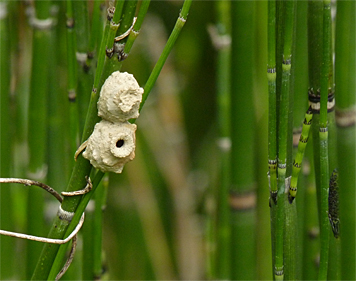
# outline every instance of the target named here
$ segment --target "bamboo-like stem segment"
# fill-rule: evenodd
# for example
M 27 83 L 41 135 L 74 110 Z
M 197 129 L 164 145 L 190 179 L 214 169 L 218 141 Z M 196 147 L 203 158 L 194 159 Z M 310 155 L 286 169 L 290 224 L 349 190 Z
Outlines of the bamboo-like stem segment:
M 327 280 L 328 259 L 329 249 L 329 240 L 330 228 L 328 214 L 328 201 L 329 179 L 329 170 L 328 147 L 328 134 L 327 111 L 329 80 L 329 66 L 331 47 L 331 21 L 330 0 L 324 0 L 323 15 L 323 60 L 321 76 L 320 110 L 320 127 L 319 131 L 320 145 L 320 171 L 321 175 L 320 182 L 321 187 L 320 194 L 320 239 L 321 243 L 320 262 L 318 280 Z
M 274 276 L 276 280 L 280 280 L 284 278 L 284 255 L 283 250 L 284 236 L 285 204 L 285 186 L 289 181 L 287 176 L 288 140 L 288 135 L 290 131 L 290 121 L 289 111 L 290 103 L 290 83 L 292 53 L 293 36 L 294 30 L 295 1 L 284 1 L 284 39 L 282 67 L 282 75 L 281 90 L 279 108 L 279 120 L 278 143 L 278 167 L 277 171 L 278 175 L 277 212 L 276 218 L 275 233 L 276 237 L 275 246 L 275 269 Z
M 230 208 L 231 212 L 230 216 L 231 222 L 231 279 L 236 280 L 252 280 L 256 279 L 256 260 L 255 249 L 256 245 L 254 237 L 256 226 L 255 214 L 256 214 L 255 174 L 254 173 L 255 165 L 254 161 L 255 153 L 253 146 L 255 139 L 255 119 L 253 103 L 253 85 L 254 55 L 251 51 L 254 47 L 254 38 L 255 32 L 254 25 L 255 3 L 250 1 L 231 1 L 231 84 L 230 99 L 231 153 L 230 160 L 231 164 L 230 173 Z M 243 131 L 243 137 L 240 135 Z
M 49 24 L 45 29 L 39 28 L 49 20 L 51 1 L 35 1 L 35 13 L 31 15 L 33 30 L 32 62 L 31 73 L 28 125 L 28 143 L 30 156 L 28 165 L 29 177 L 36 180 L 45 181 L 46 173 L 47 123 L 47 95 L 49 87 L 48 81 L 49 75 L 48 67 L 49 63 L 50 35 L 51 33 Z M 31 190 L 28 194 L 27 203 L 28 201 L 27 214 L 27 233 L 42 233 L 44 230 L 44 220 L 38 217 L 44 210 L 44 195 L 37 190 Z M 38 243 L 27 242 L 27 260 L 26 275 L 28 279 L 36 265 L 36 260 L 38 253 L 41 249 L 42 245 Z
M 311 124 L 313 115 L 311 106 L 309 107 L 305 115 L 305 118 L 303 122 L 302 133 L 301 133 L 298 145 L 298 151 L 294 161 L 293 164 L 291 183 L 289 189 L 289 200 L 291 204 L 296 196 L 297 190 L 298 177 L 301 168 L 301 164 L 303 159 L 306 146 L 308 141 L 309 135 L 309 131 Z
M 229 27 L 231 23 L 229 14 L 230 6 L 230 2 L 222 0 L 217 2 L 216 6 L 217 10 L 218 21 L 216 27 L 216 38 L 212 38 L 216 49 L 218 50 L 218 57 L 217 68 L 218 72 L 217 81 L 218 118 L 219 128 L 219 139 L 220 159 L 219 174 L 220 178 L 219 183 L 213 192 L 216 197 L 217 209 L 215 218 L 216 234 L 216 241 L 212 241 L 211 244 L 216 243 L 216 253 L 213 252 L 212 264 L 213 272 L 215 272 L 215 276 L 210 276 L 211 279 L 227 280 L 230 279 L 230 234 L 230 212 L 228 203 L 229 183 L 230 159 L 230 107 L 230 66 L 231 48 L 229 39 L 231 39 Z
M 268 97 L 269 108 L 268 123 L 268 160 L 269 176 L 270 206 L 271 227 L 272 247 L 272 259 L 273 273 L 274 271 L 275 245 L 275 236 L 276 212 L 277 194 L 277 121 L 277 109 L 276 76 L 276 4 L 276 0 L 269 0 L 268 3 L 268 61 L 267 69 L 268 89 L 269 96 Z
M 0 177 L 10 176 L 12 164 L 12 159 L 11 155 L 12 149 L 12 144 L 14 137 L 10 128 L 13 121 L 11 119 L 10 87 L 11 81 L 11 55 L 9 13 L 10 5 L 11 5 L 9 1 L 0 1 L 0 30 L 0 75 L 1 79 L 0 88 L 0 169 Z M 0 238 L 0 258 L 1 262 L 0 271 L 0 280 L 8 279 L 12 278 L 13 271 L 15 262 L 14 257 L 14 240 L 8 237 L 2 236 Z M 13 229 L 14 219 L 12 193 L 10 189 L 4 188 L 2 184 L 0 184 L 0 212 L 1 216 L 0 225 L 0 229 Z
M 356 250 L 355 246 L 356 236 L 355 226 L 356 222 L 355 215 L 356 211 L 355 207 L 356 189 L 355 190 L 356 176 L 355 172 L 356 168 L 356 109 L 356 26 L 355 17 L 356 9 L 355 1 L 337 1 L 335 52 L 335 93 L 337 96 L 336 105 L 337 145 L 339 180 L 340 223 L 341 263 L 341 280 L 356 280 Z
M 269 102 L 269 126 L 268 144 L 269 142 L 268 151 L 268 161 L 269 171 L 270 187 L 271 199 L 275 205 L 277 201 L 277 109 L 276 86 L 276 42 L 276 24 L 276 0 L 269 0 L 268 3 L 268 57 L 267 76 L 268 80 Z

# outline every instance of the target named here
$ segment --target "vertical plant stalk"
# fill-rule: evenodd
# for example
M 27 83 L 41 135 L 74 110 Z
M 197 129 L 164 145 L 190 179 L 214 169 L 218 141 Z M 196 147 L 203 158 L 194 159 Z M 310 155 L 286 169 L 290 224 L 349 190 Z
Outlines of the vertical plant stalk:
M 12 160 L 12 147 L 11 143 L 14 137 L 11 128 L 12 121 L 11 120 L 10 101 L 11 65 L 10 28 L 8 12 L 10 1 L 0 1 L 0 75 L 1 79 L 0 88 L 0 169 L 0 177 L 9 177 L 11 172 Z M 14 264 L 14 239 L 9 237 L 1 236 L 0 239 L 0 258 L 1 262 L 0 271 L 0 279 L 11 279 L 13 274 Z M 5 188 L 1 183 L 0 188 L 0 213 L 1 217 L 0 224 L 0 229 L 14 229 L 13 224 L 14 220 L 13 215 L 12 196 L 10 188 Z
M 35 1 L 35 12 L 30 16 L 30 22 L 32 23 L 33 31 L 32 62 L 29 103 L 28 130 L 29 162 L 28 166 L 29 178 L 42 182 L 45 180 L 47 171 L 46 164 L 47 132 L 47 98 L 49 74 L 48 68 L 50 64 L 49 57 L 51 27 L 50 20 L 50 1 Z M 43 193 L 37 190 L 32 190 L 28 193 L 27 220 L 27 233 L 37 234 L 44 232 L 44 222 L 42 215 L 44 212 L 44 200 Z M 29 278 L 35 266 L 38 253 L 41 249 L 42 245 L 34 242 L 27 242 L 27 259 L 26 276 Z
M 274 276 L 275 280 L 283 280 L 284 276 L 284 255 L 283 251 L 285 210 L 285 192 L 286 182 L 288 183 L 287 171 L 288 145 L 288 135 L 291 131 L 290 124 L 289 110 L 290 104 L 290 80 L 292 60 L 292 50 L 294 25 L 295 1 L 284 1 L 284 29 L 283 48 L 282 71 L 282 76 L 279 106 L 279 114 L 278 149 L 278 169 L 277 167 L 278 182 L 277 209 L 275 231 L 276 238 L 275 245 L 275 269 Z
M 254 234 L 256 227 L 256 195 L 255 191 L 256 183 L 254 171 L 255 171 L 255 152 L 251 144 L 254 144 L 255 138 L 255 117 L 253 101 L 254 52 L 250 51 L 254 49 L 255 24 L 255 2 L 239 1 L 231 1 L 231 80 L 230 103 L 231 148 L 230 165 L 230 196 L 229 200 L 231 213 L 230 215 L 231 223 L 231 279 L 236 280 L 254 280 L 256 277 L 256 242 Z
M 73 5 L 72 0 L 66 0 L 66 29 L 67 51 L 67 64 L 68 82 L 67 89 L 68 93 L 69 109 L 69 119 L 70 133 L 71 141 L 70 139 L 71 151 L 73 153 L 75 153 L 77 146 L 78 131 L 79 127 L 78 120 L 78 112 L 76 104 L 77 88 L 77 82 L 78 78 L 77 76 L 76 47 L 76 34 L 74 29 L 75 27 L 75 21 L 73 11 Z
M 158 77 L 161 70 L 162 70 L 163 66 L 175 43 L 187 19 L 189 10 L 193 0 L 185 0 L 182 8 L 173 30 L 161 54 L 160 58 L 159 58 L 146 83 L 144 88 L 144 92 L 142 100 L 140 107 L 140 111 L 141 110 Z
M 270 199 L 275 205 L 277 201 L 277 106 L 276 83 L 276 15 L 276 0 L 268 0 L 268 54 L 267 77 L 268 81 L 269 103 L 269 119 L 268 132 L 269 130 L 268 139 L 268 157 L 270 193 Z
M 312 131 L 313 144 L 314 162 L 314 169 L 316 186 L 318 210 L 318 215 L 320 218 L 320 153 L 319 155 L 320 147 L 319 134 L 320 112 L 320 94 L 322 59 L 322 42 L 323 26 L 322 28 L 323 20 L 323 5 L 322 1 L 308 1 L 308 56 L 309 60 L 308 64 L 309 72 L 308 70 L 309 80 L 309 103 L 313 109 L 313 121 L 311 129 Z
M 267 78 L 268 82 L 268 101 L 269 105 L 268 126 L 268 163 L 269 173 L 268 177 L 269 181 L 270 201 L 271 232 L 272 242 L 272 265 L 274 269 L 275 247 L 275 233 L 277 193 L 278 190 L 277 185 L 277 104 L 276 81 L 277 72 L 276 71 L 276 0 L 269 0 L 268 3 L 268 51 Z
M 104 3 L 104 1 L 102 0 L 96 0 L 94 1 L 93 10 L 92 21 L 90 39 L 89 38 L 88 56 L 86 64 L 89 66 L 91 61 L 94 57 L 98 47 L 97 45 L 102 35 L 103 28 L 102 15 L 101 7 Z
M 308 73 L 307 69 L 308 65 L 307 46 L 307 1 L 297 1 L 296 14 L 295 48 L 294 55 L 294 61 L 292 71 L 292 76 L 294 77 L 294 81 L 292 85 L 294 94 L 293 103 L 293 150 L 294 160 L 297 154 L 300 136 L 303 126 L 303 120 L 307 106 L 308 98 Z M 299 175 L 299 181 L 298 185 L 302 187 L 298 191 L 300 199 L 296 200 L 295 204 L 285 204 L 293 209 L 298 210 L 298 215 L 295 211 L 295 216 L 292 223 L 297 228 L 291 234 L 294 238 L 289 240 L 295 246 L 295 267 L 295 279 L 302 279 L 303 267 L 303 233 L 305 201 L 304 198 L 306 192 L 307 178 L 303 170 L 306 171 L 310 170 L 309 159 L 305 159 L 302 166 L 302 171 Z M 293 170 L 294 166 L 292 164 L 292 173 L 291 186 L 293 179 Z
M 298 151 L 296 155 L 295 159 L 293 163 L 292 174 L 291 183 L 289 189 L 289 201 L 291 204 L 296 196 L 297 190 L 298 178 L 301 167 L 302 162 L 304 155 L 305 150 L 308 140 L 309 136 L 309 132 L 312 120 L 313 115 L 311 106 L 310 105 L 305 115 L 305 120 L 304 118 L 302 130 L 299 140 L 298 147 Z
M 316 205 L 317 197 L 315 183 L 315 178 L 313 166 L 313 160 L 310 154 L 311 150 L 311 146 L 309 146 L 307 154 L 311 160 L 309 164 L 304 163 L 302 170 L 303 176 L 305 177 L 306 187 L 304 198 L 304 208 L 301 213 L 299 210 L 299 215 L 303 215 L 303 222 L 304 220 L 303 229 L 303 249 L 302 266 L 303 270 L 301 276 L 300 275 L 301 280 L 317 280 L 318 269 L 317 262 L 319 259 L 320 248 L 319 245 L 319 225 L 317 203 Z M 312 138 L 311 141 L 315 141 Z
M 230 212 L 228 203 L 229 183 L 230 159 L 230 106 L 230 74 L 231 40 L 229 28 L 231 24 L 229 14 L 230 6 L 230 2 L 222 0 L 216 3 L 217 16 L 216 37 L 213 41 L 215 47 L 218 51 L 218 57 L 217 68 L 218 74 L 217 81 L 218 117 L 220 136 L 218 143 L 220 150 L 220 164 L 219 168 L 220 172 L 220 183 L 213 192 L 216 198 L 217 210 L 214 224 L 216 227 L 216 241 L 212 241 L 211 244 L 216 244 L 212 267 L 215 269 L 215 276 L 212 276 L 213 279 L 226 280 L 230 279 L 230 226 Z
M 74 29 L 76 42 L 72 47 L 76 47 L 75 52 L 78 68 L 77 66 L 77 74 L 73 77 L 77 77 L 76 101 L 78 121 L 79 134 L 82 134 L 85 122 L 86 114 L 89 102 L 90 95 L 89 97 L 88 93 L 90 92 L 93 81 L 93 73 L 90 68 L 90 65 L 87 65 L 87 60 L 89 48 L 89 33 L 90 35 L 89 22 L 88 5 L 87 1 L 72 1 L 71 4 L 72 8 L 73 16 L 75 23 Z
M 355 215 L 356 211 L 355 206 L 356 191 L 355 190 L 356 176 L 355 172 L 356 168 L 356 129 L 355 125 L 356 121 L 356 60 L 355 56 L 356 50 L 356 44 L 355 16 L 356 10 L 354 1 L 337 1 L 336 29 L 335 52 L 335 92 L 337 96 L 336 103 L 337 146 L 339 179 L 340 221 L 341 264 L 341 280 L 356 280 L 356 248 L 355 243 L 356 239 L 355 226 L 356 222 Z
M 138 13 L 136 22 L 133 29 L 128 38 L 125 45 L 124 51 L 127 55 L 129 53 L 132 47 L 134 42 L 139 34 L 142 24 L 146 14 L 151 1 L 149 0 L 142 0 L 140 8 Z
M 103 185 L 97 190 L 95 197 L 95 208 L 94 215 L 95 219 L 94 222 L 93 240 L 94 240 L 93 251 L 94 262 L 93 269 L 94 279 L 96 280 L 101 279 L 103 272 L 103 266 L 102 255 L 103 257 L 102 248 L 102 240 L 103 226 L 102 228 L 103 220 L 103 212 L 105 208 L 107 193 L 108 184 L 108 180 L 104 180 L 99 184 Z
M 320 240 L 321 244 L 319 273 L 318 278 L 320 280 L 327 280 L 329 245 L 329 240 L 330 228 L 328 214 L 328 202 L 329 180 L 329 170 L 328 147 L 328 135 L 327 112 L 329 79 L 329 67 L 331 47 L 331 21 L 330 0 L 324 0 L 323 15 L 323 61 L 321 73 L 320 109 L 320 127 L 319 131 L 320 145 L 320 173 L 321 178 L 320 180 L 321 186 L 320 195 Z

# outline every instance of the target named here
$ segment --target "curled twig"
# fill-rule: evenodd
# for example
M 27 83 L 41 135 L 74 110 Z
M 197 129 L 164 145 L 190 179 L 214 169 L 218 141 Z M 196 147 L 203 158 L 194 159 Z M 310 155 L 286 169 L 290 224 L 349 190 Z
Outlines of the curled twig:
M 64 244 L 72 240 L 72 247 L 68 258 L 64 266 L 58 274 L 55 280 L 59 280 L 62 277 L 69 267 L 74 257 L 75 252 L 77 243 L 77 234 L 82 226 L 84 221 L 84 212 L 78 224 L 71 234 L 65 239 L 54 239 L 24 234 L 10 231 L 0 230 L 0 235 L 4 235 L 19 238 L 41 242 L 47 243 L 58 244 Z M 40 182 L 27 179 L 13 178 L 0 178 L 0 183 L 16 183 L 23 184 L 26 186 L 33 186 L 31 185 L 37 186 L 45 190 L 55 197 L 62 204 L 63 199 L 59 193 L 49 186 L 45 184 Z

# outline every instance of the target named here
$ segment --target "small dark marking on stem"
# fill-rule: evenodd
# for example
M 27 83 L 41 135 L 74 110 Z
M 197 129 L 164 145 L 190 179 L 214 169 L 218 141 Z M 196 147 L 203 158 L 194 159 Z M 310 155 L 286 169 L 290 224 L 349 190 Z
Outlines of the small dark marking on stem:
M 111 21 L 114 15 L 115 11 L 115 7 L 109 7 L 107 10 L 107 20 L 110 21 Z
M 279 268 L 275 267 L 275 275 L 278 276 L 282 276 L 284 274 L 284 270 L 283 266 Z
M 94 52 L 88 52 L 87 54 L 87 58 L 91 60 L 92 59 L 94 58 Z
M 294 160 L 293 162 L 293 166 L 297 168 L 301 168 L 301 163 L 299 163 Z
M 276 206 L 277 204 L 277 193 L 279 192 L 275 191 L 270 191 L 270 196 L 269 205 L 270 209 L 272 207 L 271 205 L 271 201 L 273 201 Z
M 114 48 L 109 48 L 111 49 L 106 48 L 106 56 L 110 59 L 111 59 L 114 53 Z

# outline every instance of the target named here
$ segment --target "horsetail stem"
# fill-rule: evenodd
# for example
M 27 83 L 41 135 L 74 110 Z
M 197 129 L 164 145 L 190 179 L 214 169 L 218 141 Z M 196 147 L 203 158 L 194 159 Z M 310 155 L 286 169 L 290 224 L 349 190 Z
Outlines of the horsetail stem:
M 337 96 L 336 105 L 337 145 L 338 159 L 339 163 L 338 169 L 339 173 L 340 216 L 341 272 L 341 280 L 356 280 L 356 249 L 355 245 L 356 237 L 355 222 L 356 224 L 355 215 L 356 211 L 355 206 L 356 188 L 355 190 L 356 175 L 355 171 L 356 167 L 356 96 L 356 25 L 355 21 L 356 5 L 355 1 L 337 1 L 337 6 L 335 40 L 335 93 Z
M 293 37 L 294 29 L 295 1 L 284 1 L 283 4 L 284 28 L 283 39 L 282 64 L 281 70 L 282 70 L 281 86 L 279 104 L 279 114 L 278 147 L 278 163 L 277 170 L 278 178 L 277 209 L 275 231 L 276 238 L 275 245 L 275 259 L 274 278 L 281 281 L 284 277 L 284 252 L 283 248 L 284 244 L 285 210 L 284 202 L 285 196 L 285 187 L 289 182 L 287 174 L 288 144 L 288 138 L 290 123 L 289 111 L 291 94 L 290 87 L 291 80 L 290 77 L 291 73 Z
M 305 150 L 308 140 L 309 136 L 309 132 L 312 120 L 313 114 L 311 106 L 310 105 L 305 115 L 305 120 L 304 118 L 302 130 L 299 140 L 298 146 L 298 150 L 297 154 L 293 163 L 292 174 L 291 183 L 289 189 L 289 201 L 291 204 L 296 196 L 297 190 L 297 188 L 298 178 L 301 167 L 302 162 L 304 155 Z
M 320 224 L 321 242 L 320 263 L 318 279 L 323 280 L 327 279 L 329 249 L 329 230 L 328 205 L 329 174 L 328 143 L 327 105 L 328 101 L 329 77 L 329 67 L 331 47 L 331 21 L 330 0 L 323 0 L 323 61 L 321 73 L 321 82 L 320 105 L 320 126 L 319 130 L 320 146 L 320 165 L 321 179 L 320 202 Z

